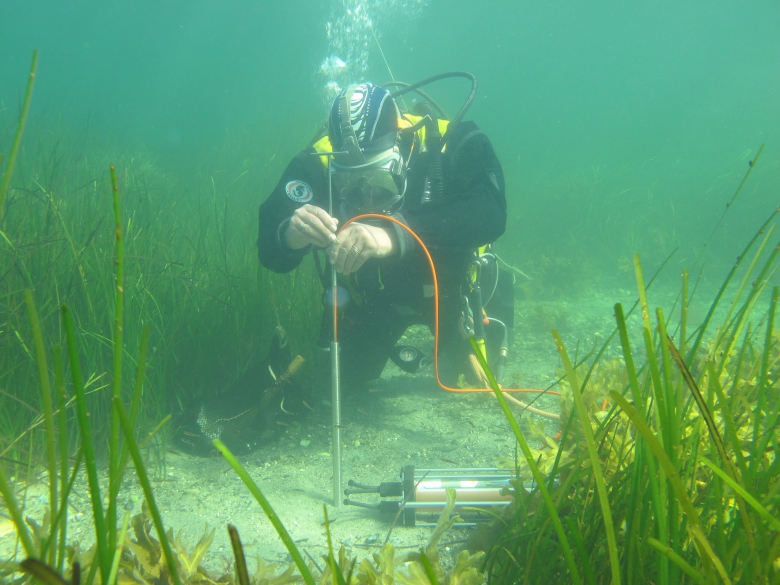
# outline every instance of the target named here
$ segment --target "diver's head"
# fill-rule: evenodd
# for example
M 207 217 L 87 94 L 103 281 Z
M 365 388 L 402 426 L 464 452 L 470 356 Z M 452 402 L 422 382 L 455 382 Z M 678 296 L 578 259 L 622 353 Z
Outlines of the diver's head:
M 340 153 L 333 156 L 331 167 L 331 179 L 334 196 L 345 203 L 348 212 L 353 214 L 368 213 L 389 213 L 399 208 L 406 189 L 406 174 L 410 149 L 402 147 L 398 124 L 400 116 L 399 109 L 388 91 L 371 83 L 363 83 L 348 87 L 337 96 L 330 109 L 328 130 L 332 149 Z

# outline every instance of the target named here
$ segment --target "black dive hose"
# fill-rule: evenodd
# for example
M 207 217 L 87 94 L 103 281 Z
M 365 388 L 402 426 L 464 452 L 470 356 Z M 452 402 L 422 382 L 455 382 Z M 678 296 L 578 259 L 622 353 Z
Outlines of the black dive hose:
M 435 108 L 443 119 L 448 119 L 448 117 L 443 109 L 431 96 L 419 89 L 411 90 L 413 91 L 421 96 L 434 108 Z M 412 86 L 408 83 L 397 81 L 392 81 L 381 85 L 381 87 L 385 88 L 396 87 L 409 88 Z M 392 96 L 398 95 L 397 91 L 396 93 L 391 93 Z
M 442 139 L 440 148 L 444 148 L 451 131 L 463 118 L 477 95 L 477 78 L 466 71 L 449 71 L 446 73 L 440 73 L 411 85 L 407 85 L 398 81 L 392 81 L 386 84 L 382 87 L 387 87 L 393 85 L 404 85 L 404 88 L 390 93 L 393 98 L 399 97 L 412 91 L 418 92 L 432 103 L 437 110 L 444 116 L 444 112 L 438 104 L 432 100 L 423 92 L 418 91 L 418 88 L 422 87 L 443 79 L 451 79 L 455 77 L 462 77 L 471 81 L 471 92 L 458 113 L 451 121 Z
M 472 87 L 471 91 L 460 111 L 450 123 L 445 133 L 440 146 L 444 146 L 451 131 L 463 118 L 473 102 L 476 96 L 477 90 L 477 82 L 475 77 L 471 73 L 460 71 L 453 71 L 439 74 L 425 79 L 407 86 L 400 90 L 391 93 L 391 97 L 395 98 L 410 92 L 419 90 L 417 89 L 440 80 L 459 77 L 467 79 L 471 81 Z M 395 85 L 400 85 L 400 82 L 392 82 L 384 86 Z M 434 106 L 442 113 L 441 107 Z M 424 96 L 426 94 L 419 92 Z

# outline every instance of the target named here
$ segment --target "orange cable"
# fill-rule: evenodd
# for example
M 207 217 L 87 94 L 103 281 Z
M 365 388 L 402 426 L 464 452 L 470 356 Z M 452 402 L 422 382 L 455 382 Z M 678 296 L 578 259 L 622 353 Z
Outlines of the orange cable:
M 431 269 L 434 288 L 434 304 L 435 308 L 434 321 L 434 368 L 437 384 L 446 391 L 459 393 L 478 392 L 493 392 L 492 388 L 452 388 L 447 386 L 440 380 L 438 364 L 439 326 L 439 300 L 437 276 L 433 260 L 427 248 L 418 235 L 410 228 L 397 219 L 385 215 L 369 213 L 357 216 L 344 223 L 339 230 L 339 233 L 350 224 L 360 219 L 367 218 L 376 218 L 390 221 L 400 226 L 413 236 L 425 253 Z M 502 392 L 547 394 L 560 396 L 560 392 L 548 390 L 521 388 L 501 388 Z M 334 320 L 337 319 L 337 304 L 334 298 Z

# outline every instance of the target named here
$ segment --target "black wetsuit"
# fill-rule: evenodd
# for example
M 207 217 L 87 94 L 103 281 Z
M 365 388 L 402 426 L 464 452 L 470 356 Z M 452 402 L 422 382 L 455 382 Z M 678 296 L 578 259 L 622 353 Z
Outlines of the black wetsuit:
M 461 291 L 466 292 L 469 263 L 475 249 L 496 240 L 506 229 L 506 204 L 503 171 L 488 138 L 473 122 L 463 122 L 454 129 L 442 157 L 444 194 L 437 200 L 422 202 L 427 167 L 426 154 L 416 149 L 409 163 L 407 188 L 402 209 L 391 215 L 409 226 L 427 246 L 435 263 L 439 288 L 440 314 L 440 351 L 459 363 L 471 348 L 458 332 L 458 319 L 463 309 Z M 348 279 L 354 300 L 341 314 L 339 329 L 343 376 L 350 381 L 359 382 L 378 378 L 393 348 L 408 326 L 415 324 L 433 325 L 432 279 L 428 262 L 422 249 L 404 229 L 395 226 L 399 251 L 385 259 L 370 259 Z M 273 192 L 260 207 L 258 249 L 260 263 L 276 272 L 288 272 L 297 267 L 311 246 L 293 251 L 282 241 L 287 222 L 297 208 L 306 203 L 329 209 L 327 177 L 320 158 L 310 146 L 291 161 Z M 334 201 L 334 212 L 341 225 L 348 220 L 338 202 Z M 374 225 L 393 226 L 390 222 L 377 221 Z M 332 308 L 326 307 L 326 315 L 332 315 Z M 304 182 L 304 186 L 296 190 L 297 182 Z

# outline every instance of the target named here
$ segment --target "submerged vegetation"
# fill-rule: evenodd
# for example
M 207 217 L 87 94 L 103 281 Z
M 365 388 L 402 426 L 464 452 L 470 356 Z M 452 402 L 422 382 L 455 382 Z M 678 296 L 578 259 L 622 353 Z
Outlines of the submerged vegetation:
M 780 242 L 772 240 L 775 211 L 745 248 L 711 304 L 704 322 L 691 331 L 687 321 L 688 281 L 685 273 L 676 311 L 679 317 L 667 317 L 660 307 L 652 313 L 638 255 L 634 258 L 640 302 L 633 307 L 641 313 L 641 347 L 632 344 L 623 307 L 615 304 L 616 331 L 623 359 L 602 357 L 612 347 L 610 338 L 591 363 L 572 364 L 559 334 L 552 330 L 565 372 L 561 402 L 563 432 L 558 441 L 546 437 L 548 450 L 532 452 L 516 427 L 515 431 L 525 456 L 519 463 L 518 475 L 532 474 L 540 487 L 531 493 L 518 489 L 512 514 L 502 519 L 502 534 L 488 555 L 488 574 L 498 583 L 604 582 L 703 583 L 768 583 L 780 580 L 780 464 L 776 455 L 780 437 L 777 364 L 780 360 L 780 335 L 774 326 L 780 288 L 769 284 L 779 266 Z
M 299 581 L 348 585 L 522 583 L 771 583 L 780 581 L 780 495 L 778 367 L 780 339 L 775 320 L 780 289 L 773 285 L 780 247 L 772 238 L 776 210 L 747 245 L 713 301 L 703 323 L 692 326 L 687 317 L 692 295 L 686 273 L 672 318 L 660 308 L 652 312 L 638 255 L 633 262 L 640 301 L 629 311 L 615 305 L 616 332 L 589 361 L 572 362 L 557 330 L 552 334 L 563 365 L 561 437 L 544 437 L 547 449 L 532 450 L 486 365 L 482 363 L 518 442 L 517 477 L 531 475 L 536 485 L 530 492 L 516 486 L 514 503 L 497 523 L 497 537 L 485 554 L 462 551 L 447 571 L 438 560 L 437 542 L 455 521 L 453 493 L 427 547 L 408 558 L 402 571 L 391 544 L 361 562 L 332 547 L 325 509 L 328 552 L 321 568 L 313 558 L 306 562 L 254 482 L 222 444 L 215 443 L 271 519 L 294 562 L 281 573 L 261 561 L 251 578 L 238 534 L 231 530 L 236 565 L 220 578 L 199 566 L 214 534 L 209 528 L 191 551 L 163 523 L 146 470 L 137 430 L 155 427 L 178 396 L 172 380 L 181 379 L 188 395 L 210 389 L 195 382 L 205 374 L 197 365 L 219 344 L 233 360 L 222 369 L 242 370 L 254 352 L 239 342 L 271 331 L 277 319 L 292 319 L 291 338 L 306 344 L 316 311 L 315 280 L 306 268 L 287 278 L 260 273 L 250 244 L 230 237 L 226 228 L 230 208 L 241 195 L 246 168 L 222 184 L 208 176 L 192 178 L 199 194 L 193 197 L 143 160 L 126 159 L 106 176 L 106 165 L 41 147 L 20 166 L 20 186 L 6 192 L 15 156 L 9 157 L 0 187 L 2 254 L 0 292 L 4 310 L 0 346 L 0 383 L 8 389 L 1 398 L 0 489 L 26 562 L 11 560 L 1 568 L 6 579 L 23 569 L 48 583 L 61 583 L 67 573 L 72 582 L 284 584 Z M 67 505 L 76 477 L 87 472 L 96 545 L 85 552 L 69 539 Z M 6 470 L 31 473 L 43 467 L 49 488 L 47 513 L 40 525 L 27 518 Z M 115 501 L 130 460 L 144 492 L 144 511 L 132 519 L 118 510 Z M 273 294 L 273 303 L 260 314 L 257 300 Z M 100 455 L 107 454 L 107 482 L 101 482 Z M 37 380 L 40 407 L 30 401 L 32 380 Z M 633 336 L 630 314 L 636 310 L 640 333 Z M 548 325 L 556 316 L 541 314 L 540 324 Z
M 115 301 L 112 275 L 114 228 L 107 167 L 114 158 L 123 198 L 124 270 L 124 362 L 128 367 L 137 359 L 143 326 L 151 328 L 140 423 L 149 432 L 170 410 L 175 412 L 193 400 L 216 393 L 261 359 L 278 318 L 296 346 L 295 351 L 306 356 L 319 323 L 318 281 L 309 262 L 290 275 L 276 275 L 260 269 L 254 248 L 256 199 L 276 170 L 261 175 L 253 161 L 240 155 L 244 145 L 232 144 L 237 163 L 216 174 L 207 171 L 179 178 L 162 172 L 150 156 L 113 156 L 91 143 L 68 147 L 29 124 L 6 201 L 0 240 L 0 400 L 0 456 L 25 462 L 29 457 L 26 430 L 41 422 L 41 407 L 32 400 L 38 375 L 34 345 L 22 291 L 31 290 L 38 305 L 41 330 L 48 343 L 63 346 L 65 339 L 58 307 L 65 304 L 71 308 L 85 376 L 85 386 L 100 454 L 105 452 L 110 391 L 114 371 L 121 374 L 123 388 L 134 385 L 133 368 L 115 369 L 112 348 Z M 40 435 L 32 433 L 33 442 L 40 447 Z M 273 158 L 270 151 L 257 157 Z

